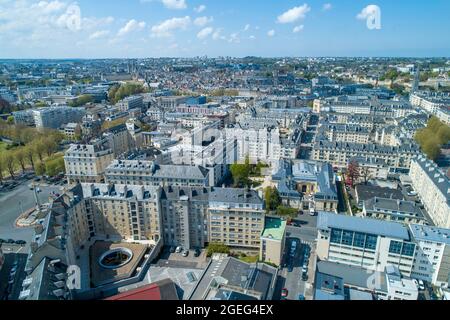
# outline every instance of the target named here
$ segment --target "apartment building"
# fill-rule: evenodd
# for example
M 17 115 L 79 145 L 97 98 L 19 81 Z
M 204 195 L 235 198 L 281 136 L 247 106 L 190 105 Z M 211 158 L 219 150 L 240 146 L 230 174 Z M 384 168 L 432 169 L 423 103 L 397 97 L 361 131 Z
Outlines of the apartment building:
M 318 131 L 318 135 L 327 139 L 328 141 L 337 142 L 360 143 L 364 144 L 369 142 L 371 138 L 371 132 L 366 128 L 362 126 L 357 125 L 337 124 L 331 125 L 325 125 L 320 127 Z
M 117 103 L 117 105 L 120 111 L 124 112 L 128 112 L 129 110 L 136 109 L 142 109 L 143 107 L 143 97 L 138 95 L 134 95 L 136 96 L 130 96 L 125 98 Z
M 30 125 L 34 126 L 38 128 L 48 128 L 57 129 L 61 127 L 62 125 L 74 122 L 77 123 L 81 122 L 85 112 L 85 108 L 77 108 L 62 106 L 56 107 L 49 107 L 13 112 L 14 119 L 16 124 Z
M 176 246 L 181 246 L 186 249 L 203 248 L 210 242 L 219 242 L 238 250 L 251 251 L 259 250 L 261 241 L 260 237 L 265 224 L 264 202 L 255 191 L 242 189 L 232 189 L 222 188 L 161 186 L 86 183 L 81 185 L 82 192 L 78 192 L 77 196 L 81 204 L 76 207 L 84 213 L 78 215 L 74 212 L 72 216 L 73 222 L 71 226 L 73 242 L 78 246 L 89 238 L 100 235 L 109 239 L 118 241 L 122 240 L 157 241 L 162 238 L 165 245 Z
M 209 218 L 210 222 L 209 229 L 209 242 L 216 242 L 223 243 L 233 248 L 244 250 L 259 250 L 261 242 L 260 237 L 265 225 L 265 220 L 264 201 L 259 197 L 257 192 L 253 190 L 241 189 L 225 189 L 215 188 L 209 199 Z
M 447 287 L 450 280 L 450 230 L 448 229 L 419 225 L 410 225 L 409 228 L 412 235 L 417 245 L 414 267 L 412 271 L 412 277 L 426 281 L 442 287 Z
M 420 153 L 419 148 L 416 144 L 409 143 L 394 147 L 395 146 L 387 146 L 372 144 L 349 143 L 343 142 L 332 142 L 324 140 L 320 140 L 315 143 L 312 156 L 314 160 L 329 162 L 338 167 L 345 167 L 350 159 L 357 157 L 372 158 L 376 161 L 384 161 L 387 166 L 397 168 L 410 168 L 412 158 Z
M 174 186 L 214 186 L 210 182 L 210 174 L 209 170 L 201 166 L 179 165 L 159 165 L 152 161 L 126 160 L 115 160 L 105 169 L 105 178 L 107 183 L 142 185 L 165 186 L 169 185 Z
M 434 94 L 423 92 L 416 92 L 410 95 L 410 103 L 414 106 L 419 107 L 431 114 L 436 115 L 441 108 L 445 108 L 450 106 L 450 95 L 446 94 Z
M 421 155 L 412 160 L 409 175 L 411 178 L 413 187 L 419 195 L 428 214 L 431 218 L 436 226 L 446 228 L 450 228 L 450 180 L 433 161 L 427 159 L 425 155 Z
M 295 159 L 300 151 L 301 129 L 297 128 L 292 130 L 284 131 L 276 127 L 252 128 L 230 125 L 225 130 L 225 139 L 227 144 L 234 144 L 236 147 L 236 157 L 239 162 L 244 162 L 247 156 L 252 164 L 260 162 L 271 164 L 278 162 L 280 158 L 284 158 Z
M 71 184 L 79 182 L 89 182 L 96 183 L 101 182 L 104 178 L 104 173 L 106 169 L 114 159 L 114 152 L 105 141 L 97 141 L 88 145 L 72 144 L 66 152 L 65 151 L 64 159 L 66 171 L 66 175 L 68 179 L 68 183 Z

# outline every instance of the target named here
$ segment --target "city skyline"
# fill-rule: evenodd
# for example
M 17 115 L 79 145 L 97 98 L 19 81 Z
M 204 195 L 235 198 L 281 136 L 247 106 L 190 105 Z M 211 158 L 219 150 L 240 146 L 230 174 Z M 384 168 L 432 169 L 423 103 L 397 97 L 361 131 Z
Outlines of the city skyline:
M 137 0 L 124 2 L 116 1 L 101 2 L 81 1 L 75 3 L 63 1 L 16 1 L 2 0 L 0 4 L 0 43 L 6 43 L 0 54 L 1 59 L 32 58 L 66 59 L 172 57 L 220 56 L 327 57 L 334 56 L 357 57 L 363 56 L 380 57 L 439 57 L 448 56 L 450 44 L 446 38 L 450 26 L 445 14 L 450 8 L 450 3 L 436 0 L 432 3 L 397 1 L 393 3 L 382 1 L 371 3 L 359 1 L 261 1 L 256 7 L 253 2 L 237 3 L 233 0 L 227 2 L 183 0 Z M 369 8 L 375 5 L 380 9 L 381 20 L 380 29 L 370 29 L 366 23 Z

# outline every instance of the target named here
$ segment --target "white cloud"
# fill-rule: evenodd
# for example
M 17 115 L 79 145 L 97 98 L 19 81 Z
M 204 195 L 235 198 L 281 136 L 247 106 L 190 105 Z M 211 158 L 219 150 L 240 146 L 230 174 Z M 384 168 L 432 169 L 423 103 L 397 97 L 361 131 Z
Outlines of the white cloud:
M 269 30 L 267 33 L 267 36 L 272 37 L 275 35 L 275 30 L 271 29 L 273 30 Z
M 197 26 L 198 26 L 202 27 L 212 22 L 213 22 L 214 18 L 213 17 L 209 17 L 203 16 L 204 17 L 199 17 L 194 20 L 194 24 Z
M 305 17 L 306 13 L 308 13 L 311 9 L 306 3 L 301 6 L 295 7 L 287 11 L 280 15 L 277 19 L 278 23 L 286 24 L 287 23 L 292 23 L 300 19 L 306 18 Z
M 257 38 L 253 35 L 250 35 L 249 38 L 250 40 L 254 40 Z
M 331 3 L 328 3 L 324 4 L 322 9 L 325 11 L 331 10 L 332 9 L 332 5 Z
M 204 39 L 206 38 L 213 33 L 214 29 L 211 27 L 207 27 L 203 29 L 197 34 L 197 38 L 200 39 Z
M 373 14 L 373 13 L 378 11 L 379 9 L 380 8 L 376 5 L 369 5 L 362 9 L 362 11 L 357 15 L 357 19 L 364 20 L 366 19 Z
M 145 22 L 139 22 L 134 19 L 128 21 L 125 26 L 120 29 L 117 35 L 120 37 L 121 36 L 123 36 L 131 32 L 135 31 L 139 31 L 145 28 L 146 24 Z
M 304 25 L 300 25 L 295 27 L 294 26 L 293 33 L 297 33 L 303 30 L 304 29 Z
M 216 29 L 216 30 L 213 34 L 212 36 L 213 40 L 223 39 L 225 37 L 221 36 L 221 33 L 222 29 Z
M 188 8 L 185 0 L 162 0 L 163 5 L 167 8 L 170 9 L 179 10 Z
M 237 33 L 234 33 L 230 34 L 228 41 L 230 43 L 240 43 L 240 41 L 239 34 Z
M 246 24 L 244 28 L 244 31 L 248 31 L 250 28 L 250 24 Z
M 105 30 L 100 30 L 102 31 L 97 31 L 91 34 L 90 33 L 89 39 L 92 40 L 100 38 L 107 36 L 110 32 L 111 31 Z
M 200 13 L 206 10 L 206 6 L 205 5 L 201 5 L 199 6 L 194 8 L 194 11 L 198 13 Z
M 153 37 L 168 37 L 172 35 L 172 32 L 180 29 L 185 30 L 191 23 L 191 19 L 188 15 L 184 17 L 180 18 L 172 18 L 164 21 L 158 25 L 156 25 L 151 28 L 152 36 Z

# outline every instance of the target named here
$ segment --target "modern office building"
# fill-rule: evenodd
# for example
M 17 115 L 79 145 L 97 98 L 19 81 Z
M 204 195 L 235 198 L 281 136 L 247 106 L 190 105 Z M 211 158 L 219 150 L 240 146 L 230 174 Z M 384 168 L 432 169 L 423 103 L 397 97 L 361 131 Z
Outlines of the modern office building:
M 319 213 L 317 225 L 318 230 L 317 245 L 317 255 L 319 259 L 334 262 L 361 267 L 367 269 L 377 271 L 384 271 L 387 266 L 392 264 L 398 266 L 403 275 L 409 277 L 412 271 L 416 246 L 412 240 L 407 227 L 398 223 L 366 218 L 354 217 L 329 213 Z
M 450 274 L 450 230 L 438 227 L 415 224 L 406 225 L 401 223 L 378 220 L 370 218 L 363 218 L 324 213 L 319 213 L 318 224 L 317 255 L 320 260 L 358 267 L 372 271 L 383 271 L 387 267 L 392 265 L 398 268 L 402 276 L 422 280 L 444 288 L 448 286 Z

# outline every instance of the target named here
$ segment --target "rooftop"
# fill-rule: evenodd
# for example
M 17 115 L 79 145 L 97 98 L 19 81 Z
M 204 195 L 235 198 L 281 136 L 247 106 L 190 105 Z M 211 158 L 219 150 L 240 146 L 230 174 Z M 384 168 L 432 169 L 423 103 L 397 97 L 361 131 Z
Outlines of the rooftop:
M 317 228 L 321 230 L 339 229 L 365 233 L 382 236 L 390 237 L 409 241 L 410 238 L 407 227 L 399 223 L 392 222 L 368 218 L 355 217 L 324 212 L 320 212 L 318 217 Z
M 265 220 L 265 226 L 263 231 L 261 237 L 281 241 L 283 238 L 285 232 L 286 226 L 286 221 L 279 218 L 274 218 L 266 217 Z

